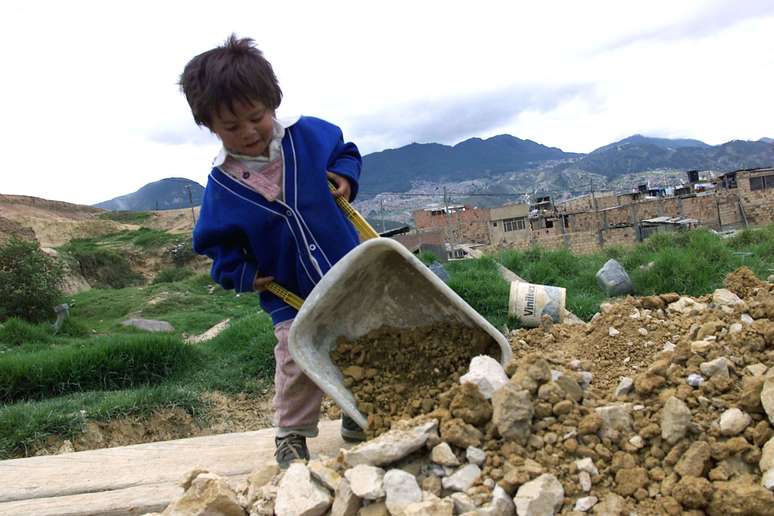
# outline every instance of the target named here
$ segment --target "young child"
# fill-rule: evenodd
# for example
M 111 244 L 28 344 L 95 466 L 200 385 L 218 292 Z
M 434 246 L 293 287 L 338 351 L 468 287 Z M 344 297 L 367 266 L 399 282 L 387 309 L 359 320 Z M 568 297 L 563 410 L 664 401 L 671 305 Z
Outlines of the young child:
M 280 122 L 274 116 L 283 95 L 270 64 L 250 38 L 238 39 L 232 34 L 223 45 L 196 56 L 185 67 L 179 81 L 196 123 L 205 126 L 218 136 L 224 145 L 213 165 L 203 197 L 199 218 L 193 233 L 193 249 L 212 258 L 211 276 L 221 287 L 239 292 L 260 292 L 260 305 L 272 318 L 277 339 L 274 401 L 276 433 L 276 460 L 284 469 L 294 460 L 309 460 L 306 438 L 317 436 L 322 391 L 295 365 L 288 351 L 288 333 L 296 311 L 264 288 L 271 279 L 298 295 L 305 298 L 326 272 L 360 241 L 355 229 L 336 204 L 334 197 L 355 198 L 362 161 L 357 146 L 343 141 L 341 129 L 327 122 L 313 117 L 302 117 L 289 122 Z M 341 435 L 349 441 L 363 440 L 366 434 L 349 418 L 343 417 Z M 336 191 L 331 195 L 329 180 L 336 184 Z

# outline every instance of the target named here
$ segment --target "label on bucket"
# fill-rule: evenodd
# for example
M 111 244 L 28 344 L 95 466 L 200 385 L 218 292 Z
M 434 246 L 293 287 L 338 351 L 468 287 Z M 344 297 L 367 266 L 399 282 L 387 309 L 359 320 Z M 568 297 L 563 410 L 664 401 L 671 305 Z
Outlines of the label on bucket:
M 560 323 L 562 319 L 562 313 L 564 309 L 566 296 L 566 289 L 559 287 L 533 284 L 524 282 L 515 281 L 511 283 L 509 302 L 509 315 L 518 317 L 524 327 L 536 327 L 540 325 L 543 315 L 549 315 L 554 322 Z

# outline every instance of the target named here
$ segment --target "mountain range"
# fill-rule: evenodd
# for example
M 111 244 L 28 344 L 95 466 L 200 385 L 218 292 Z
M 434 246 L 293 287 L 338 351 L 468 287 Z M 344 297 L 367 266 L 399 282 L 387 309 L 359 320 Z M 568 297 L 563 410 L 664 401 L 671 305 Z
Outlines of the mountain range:
M 383 192 L 407 192 L 419 184 L 458 184 L 464 181 L 475 181 L 479 191 L 488 191 L 505 178 L 522 190 L 555 192 L 574 191 L 578 184 L 588 184 L 589 177 L 599 187 L 626 183 L 626 178 L 651 171 L 683 171 L 692 169 L 722 171 L 769 166 L 774 166 L 774 139 L 762 137 L 759 141 L 734 140 L 715 146 L 693 139 L 673 139 L 649 137 L 637 134 L 599 148 L 587 154 L 566 152 L 558 148 L 504 134 L 485 139 L 471 138 L 452 146 L 435 143 L 414 143 L 395 149 L 390 149 L 365 155 L 360 185 L 360 199 L 367 199 Z M 136 192 L 94 205 L 111 210 L 159 210 L 189 207 L 189 187 L 194 206 L 200 204 L 203 187 L 194 181 L 181 178 L 168 178 L 146 185 Z

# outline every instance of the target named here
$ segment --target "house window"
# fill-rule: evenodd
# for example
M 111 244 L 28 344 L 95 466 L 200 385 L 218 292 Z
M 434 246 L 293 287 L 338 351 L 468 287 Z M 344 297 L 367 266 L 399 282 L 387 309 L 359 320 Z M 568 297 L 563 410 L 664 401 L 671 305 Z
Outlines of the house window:
M 750 177 L 749 179 L 750 185 L 750 189 L 754 191 L 755 190 L 761 190 L 765 188 L 764 177 L 762 176 L 758 176 L 760 177 Z
M 553 228 L 553 220 L 545 220 L 545 227 L 548 228 Z
M 503 231 L 508 232 L 522 230 L 526 229 L 525 218 L 523 217 L 519 218 L 503 219 Z

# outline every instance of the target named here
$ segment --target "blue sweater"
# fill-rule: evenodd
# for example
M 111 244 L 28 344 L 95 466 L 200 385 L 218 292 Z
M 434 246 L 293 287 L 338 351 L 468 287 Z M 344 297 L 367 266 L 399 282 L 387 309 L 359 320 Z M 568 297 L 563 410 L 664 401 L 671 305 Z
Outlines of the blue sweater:
M 193 233 L 193 249 L 212 258 L 211 277 L 224 288 L 244 292 L 252 292 L 255 276 L 273 276 L 276 282 L 302 297 L 306 297 L 321 278 L 336 262 L 360 242 L 355 229 L 337 205 L 329 189 L 326 170 L 346 177 L 351 183 L 353 200 L 357 192 L 362 161 L 356 145 L 343 142 L 341 129 L 327 122 L 313 117 L 303 117 L 287 128 L 282 143 L 284 200 L 268 201 L 261 195 L 216 168 L 212 168 L 203 197 L 199 218 Z M 260 296 L 261 307 L 271 315 L 274 324 L 294 318 L 297 312 L 273 294 L 263 291 Z

